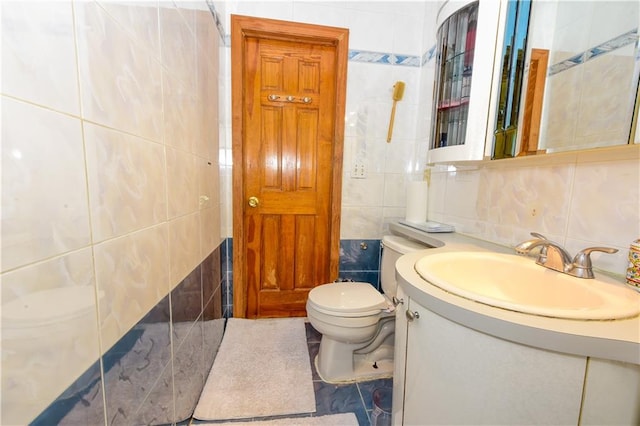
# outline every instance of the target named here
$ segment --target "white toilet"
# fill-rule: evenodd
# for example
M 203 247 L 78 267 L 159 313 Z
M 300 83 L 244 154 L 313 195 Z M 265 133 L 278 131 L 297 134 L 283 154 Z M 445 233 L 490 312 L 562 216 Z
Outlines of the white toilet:
M 397 236 L 388 235 L 383 237 L 382 242 L 383 247 L 380 272 L 383 295 L 372 284 L 361 282 L 342 282 L 320 285 L 310 291 L 306 306 L 308 319 L 311 324 L 322 336 L 319 352 L 316 361 L 317 372 L 325 382 L 342 382 L 375 377 L 391 377 L 393 370 L 393 351 L 395 324 L 395 308 L 392 299 L 396 294 L 395 264 L 399 257 L 406 253 L 427 248 L 428 246 Z

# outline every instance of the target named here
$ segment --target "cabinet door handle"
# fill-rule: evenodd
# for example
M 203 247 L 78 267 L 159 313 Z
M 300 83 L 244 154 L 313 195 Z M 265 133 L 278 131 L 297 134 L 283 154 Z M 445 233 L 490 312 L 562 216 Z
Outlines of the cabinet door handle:
M 404 304 L 404 300 L 403 299 L 399 299 L 395 296 L 392 297 L 392 302 L 394 306 L 396 306 L 400 304 Z
M 418 312 L 416 311 L 406 310 L 405 314 L 407 319 L 409 322 L 414 321 L 414 320 L 419 318 L 420 316 Z

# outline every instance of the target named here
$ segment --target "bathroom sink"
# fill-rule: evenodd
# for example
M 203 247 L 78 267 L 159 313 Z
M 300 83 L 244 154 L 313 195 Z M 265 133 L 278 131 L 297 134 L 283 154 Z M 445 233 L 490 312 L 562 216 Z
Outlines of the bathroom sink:
M 535 263 L 534 259 L 515 255 L 487 252 L 449 252 L 427 255 L 416 262 L 415 269 L 420 276 L 431 284 L 451 293 L 477 302 L 496 307 L 529 314 L 559 318 L 585 320 L 609 320 L 633 317 L 640 313 L 640 294 L 607 277 L 597 277 L 593 279 L 582 279 L 548 269 Z

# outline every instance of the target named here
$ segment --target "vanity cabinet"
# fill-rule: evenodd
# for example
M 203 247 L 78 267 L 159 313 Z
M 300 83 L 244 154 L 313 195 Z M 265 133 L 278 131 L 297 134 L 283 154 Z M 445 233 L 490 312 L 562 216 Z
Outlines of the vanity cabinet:
M 485 142 L 487 138 L 488 112 L 494 110 L 490 107 L 496 55 L 500 55 L 496 48 L 499 30 L 500 14 L 504 1 L 483 1 L 452 1 L 445 4 L 440 11 L 437 18 L 437 41 L 435 85 L 431 137 L 428 158 L 428 163 L 468 160 L 481 160 L 485 154 Z
M 639 424 L 640 412 L 637 402 L 640 395 L 640 365 L 595 359 L 541 349 L 512 342 L 473 330 L 436 314 L 408 297 L 403 292 L 401 297 L 404 303 L 397 313 L 393 421 L 394 425 L 461 424 Z
M 392 421 L 394 426 L 399 426 L 403 424 L 404 392 L 405 374 L 408 322 L 405 312 L 408 305 L 408 299 L 402 287 L 398 286 L 396 292 L 396 297 L 400 302 L 396 308 L 396 319 L 394 343 L 394 364 L 393 381 L 392 412 Z M 397 384 L 402 384 L 402 386 L 397 386 Z

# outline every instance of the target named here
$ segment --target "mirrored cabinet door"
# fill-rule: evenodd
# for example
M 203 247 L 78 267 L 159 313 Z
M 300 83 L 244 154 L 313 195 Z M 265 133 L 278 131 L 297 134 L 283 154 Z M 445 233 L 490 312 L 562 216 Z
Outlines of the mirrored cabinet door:
M 440 28 L 437 35 L 439 48 L 437 60 L 437 87 L 435 117 L 436 126 L 431 148 L 437 148 L 464 144 L 468 111 L 477 24 L 478 3 L 472 3 L 448 18 Z
M 497 34 L 499 30 L 500 10 L 505 0 L 490 1 L 449 1 L 444 4 L 437 18 L 437 34 L 434 97 L 428 158 L 429 163 L 483 159 L 487 132 L 487 112 L 490 106 Z

